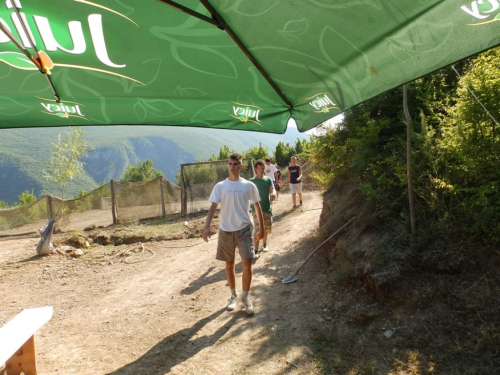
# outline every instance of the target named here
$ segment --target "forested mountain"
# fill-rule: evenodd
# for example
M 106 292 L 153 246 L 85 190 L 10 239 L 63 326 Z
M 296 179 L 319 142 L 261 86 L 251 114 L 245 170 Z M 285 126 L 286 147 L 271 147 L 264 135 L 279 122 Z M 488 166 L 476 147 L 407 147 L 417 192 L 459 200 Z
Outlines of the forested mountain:
M 68 183 L 65 196 L 71 197 L 83 190 L 89 191 L 95 188 L 97 184 L 121 177 L 126 167 L 149 158 L 153 160 L 155 168 L 161 171 L 167 179 L 174 181 L 181 163 L 198 161 L 199 157 L 206 161 L 212 154 L 218 154 L 221 147 L 227 145 L 233 150 L 240 152 L 260 144 L 268 148 L 271 157 L 279 141 L 293 145 L 297 138 L 309 138 L 307 134 L 298 132 L 296 128 L 290 127 L 285 134 L 279 135 L 251 132 L 196 128 L 157 127 L 153 126 L 113 126 L 105 127 L 83 127 L 85 140 L 95 147 L 86 158 L 85 175 L 78 176 Z M 10 204 L 17 202 L 19 194 L 23 191 L 33 191 L 36 197 L 48 193 L 60 196 L 60 188 L 44 179 L 43 171 L 54 149 L 53 145 L 57 140 L 58 135 L 67 133 L 68 128 L 30 128 L 26 129 L 5 129 L 0 132 L 0 199 Z

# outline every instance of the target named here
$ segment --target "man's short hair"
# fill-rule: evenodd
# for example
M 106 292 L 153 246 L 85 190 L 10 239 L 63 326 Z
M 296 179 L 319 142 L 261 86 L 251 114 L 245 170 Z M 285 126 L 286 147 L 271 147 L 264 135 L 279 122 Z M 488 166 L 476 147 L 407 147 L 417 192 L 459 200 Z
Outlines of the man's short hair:
M 235 160 L 240 162 L 241 164 L 242 156 L 243 155 L 236 153 L 232 153 L 229 155 L 229 159 Z
M 267 162 L 271 162 L 271 159 L 270 158 L 266 158 L 265 162 L 266 161 Z
M 257 166 L 261 165 L 265 167 L 265 164 L 263 160 L 261 159 L 260 159 L 256 161 L 254 165 L 254 169 L 257 169 Z

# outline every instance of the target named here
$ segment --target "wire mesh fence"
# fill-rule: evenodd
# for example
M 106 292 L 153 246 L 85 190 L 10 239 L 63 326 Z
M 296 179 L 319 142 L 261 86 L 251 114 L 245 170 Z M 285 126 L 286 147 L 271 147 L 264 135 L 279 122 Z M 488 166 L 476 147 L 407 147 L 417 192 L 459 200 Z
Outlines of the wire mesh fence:
M 145 219 L 160 217 L 181 213 L 181 188 L 161 176 L 153 180 L 123 184 L 117 181 L 111 180 L 110 184 L 114 200 L 111 201 L 116 224 Z
M 93 227 L 104 227 L 113 224 L 122 224 L 146 219 L 198 212 L 209 209 L 210 203 L 208 199 L 215 184 L 228 177 L 227 160 L 181 164 L 181 188 L 161 176 L 152 180 L 129 183 L 123 183 L 113 180 L 106 184 L 81 197 L 63 200 L 52 195 L 47 195 L 34 202 L 13 208 L 0 210 L 0 236 L 6 236 L 33 232 L 43 227 L 50 218 L 57 216 L 56 229 L 68 231 Z M 254 171 L 251 158 L 243 158 L 242 163 L 241 177 L 248 179 L 254 176 Z
M 34 202 L 24 205 L 12 208 L 0 210 L 0 236 L 13 235 L 33 232 L 43 227 L 51 217 L 58 216 L 56 227 L 61 230 L 71 230 L 84 229 L 90 227 L 103 227 L 113 224 L 120 224 L 145 219 L 177 214 L 181 213 L 181 203 L 182 195 L 181 188 L 161 176 L 153 180 L 130 183 L 122 183 L 112 180 L 108 183 L 79 198 L 64 200 L 51 195 L 46 195 Z
M 210 206 L 209 198 L 214 185 L 228 177 L 228 171 L 227 160 L 219 160 L 218 161 L 191 163 L 181 164 L 181 185 L 183 193 L 182 210 L 182 214 L 197 212 L 201 210 L 208 210 Z M 244 158 L 242 161 L 243 167 L 240 173 L 241 177 L 248 179 L 254 176 L 254 170 L 251 158 Z
M 18 234 L 37 230 L 45 225 L 50 215 L 49 211 L 48 196 L 45 196 L 38 200 L 18 207 L 0 210 L 0 233 L 8 232 L 14 234 Z

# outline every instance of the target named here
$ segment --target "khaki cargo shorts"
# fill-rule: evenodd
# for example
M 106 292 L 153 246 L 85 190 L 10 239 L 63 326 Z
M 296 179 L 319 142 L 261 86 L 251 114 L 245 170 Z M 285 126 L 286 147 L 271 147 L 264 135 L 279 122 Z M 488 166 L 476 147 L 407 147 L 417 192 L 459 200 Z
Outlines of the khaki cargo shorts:
M 238 231 L 228 232 L 219 229 L 216 259 L 223 261 L 235 261 L 235 249 L 238 248 L 241 259 L 247 260 L 248 259 L 252 259 L 254 255 L 252 232 L 252 224 Z

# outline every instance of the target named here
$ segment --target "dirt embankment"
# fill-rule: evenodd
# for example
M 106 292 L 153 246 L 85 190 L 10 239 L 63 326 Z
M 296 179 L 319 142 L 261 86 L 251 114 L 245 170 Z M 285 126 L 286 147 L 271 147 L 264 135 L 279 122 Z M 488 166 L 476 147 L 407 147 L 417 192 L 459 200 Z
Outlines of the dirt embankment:
M 356 217 L 355 222 L 329 243 L 323 258 L 329 267 L 327 272 L 339 288 L 347 288 L 335 305 L 335 328 L 318 332 L 318 339 L 323 343 L 322 356 L 325 373 L 348 373 L 355 367 L 355 374 L 500 374 L 500 272 L 500 253 L 495 249 L 489 249 L 480 244 L 459 244 L 453 247 L 450 243 L 436 242 L 430 243 L 431 249 L 424 248 L 427 256 L 418 255 L 418 246 L 401 246 L 401 237 L 373 227 L 371 215 L 360 211 L 361 196 L 355 184 L 342 183 L 324 194 L 323 208 L 320 220 L 322 233 L 331 233 L 352 217 Z M 346 353 L 351 353 L 352 357 L 345 362 Z

